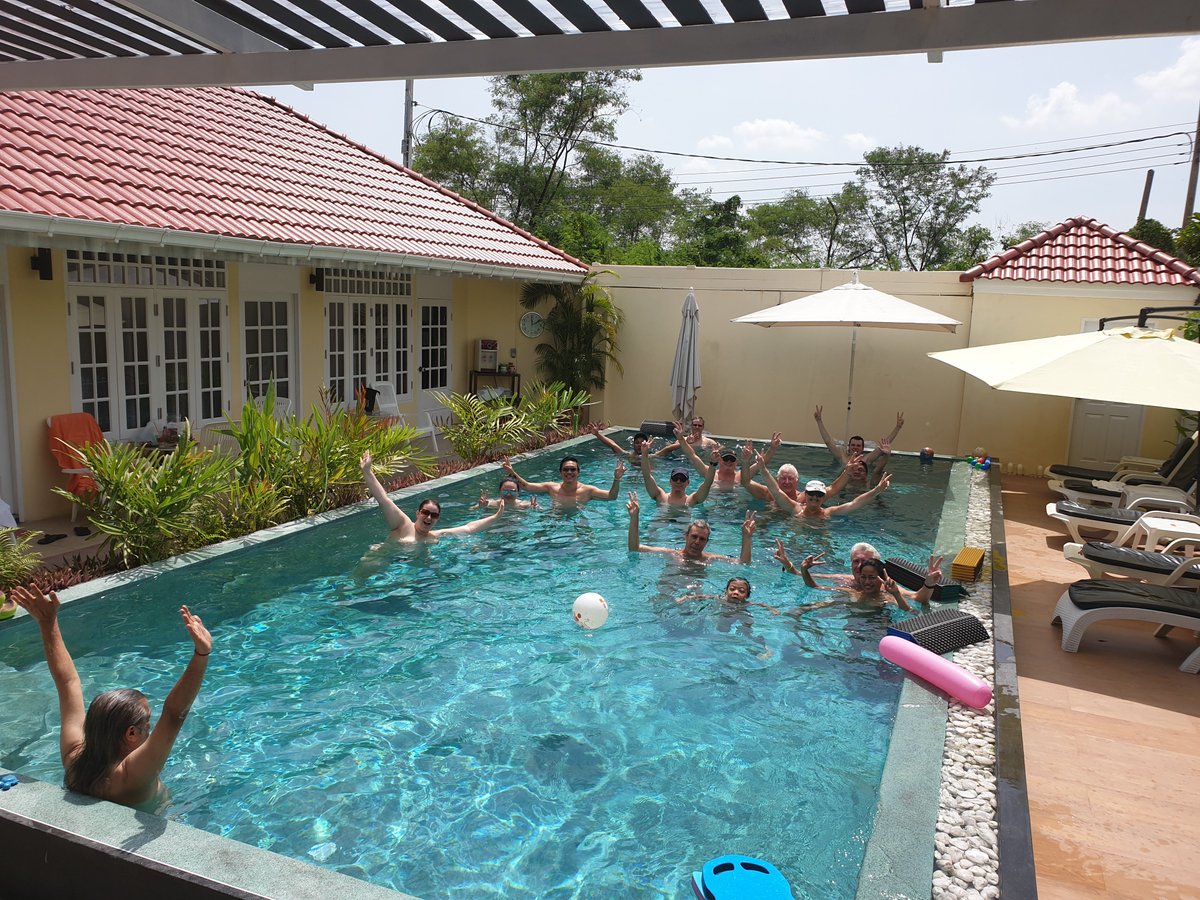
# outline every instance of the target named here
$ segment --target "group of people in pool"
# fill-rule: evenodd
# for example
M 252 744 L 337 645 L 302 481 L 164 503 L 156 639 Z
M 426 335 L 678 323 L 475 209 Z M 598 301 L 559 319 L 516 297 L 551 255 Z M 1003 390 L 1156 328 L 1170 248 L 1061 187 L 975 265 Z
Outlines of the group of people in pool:
M 581 482 L 579 460 L 567 455 L 559 464 L 560 481 L 528 482 L 504 459 L 498 499 L 482 494 L 480 504 L 489 514 L 459 526 L 438 528 L 442 508 L 435 498 L 422 498 L 412 519 L 391 500 L 373 472 L 371 453 L 364 453 L 360 462 L 367 490 L 378 503 L 391 531 L 390 540 L 404 543 L 434 541 L 444 536 L 477 533 L 495 524 L 507 511 L 537 506 L 536 498 L 523 500 L 520 492 L 549 495 L 555 504 L 570 506 L 597 500 L 617 500 L 626 463 L 639 465 L 649 497 L 661 505 L 687 508 L 703 502 L 712 490 L 744 489 L 757 499 L 772 503 L 806 522 L 819 522 L 861 508 L 889 487 L 891 477 L 885 471 L 892 442 L 905 421 L 898 412 L 895 429 L 868 454 L 862 437 L 854 435 L 843 449 L 827 435 L 818 405 L 814 415 L 823 439 L 844 468 L 832 485 L 810 479 L 801 492 L 799 472 L 787 463 L 773 475 L 768 466 L 782 439 L 777 432 L 761 452 L 747 442 L 739 454 L 706 435 L 703 417 L 690 419 L 690 432 L 676 422 L 675 441 L 653 452 L 653 440 L 641 431 L 633 436 L 631 449 L 625 449 L 597 430 L 592 432 L 619 456 L 608 490 Z M 10 595 L 38 623 L 48 666 L 58 692 L 61 722 L 60 749 L 67 788 L 121 804 L 143 808 L 161 808 L 167 795 L 159 776 L 201 686 L 212 649 L 212 637 L 199 617 L 183 605 L 179 613 L 194 648 L 186 668 L 166 698 L 158 721 L 154 724 L 147 696 L 134 689 L 109 690 L 97 695 L 85 712 L 81 681 L 58 627 L 59 600 L 55 592 L 17 586 Z M 809 587 L 836 590 L 843 596 L 788 609 L 793 614 L 846 600 L 871 607 L 925 605 L 941 577 L 941 558 L 930 557 L 926 584 L 916 593 L 905 591 L 890 578 L 876 548 L 865 542 L 852 547 L 850 574 L 818 574 L 811 571 L 824 563 L 824 553 L 806 555 L 797 568 L 778 539 L 774 556 L 788 573 L 799 575 Z M 628 550 L 667 554 L 692 562 L 749 563 L 757 515 L 749 510 L 741 524 L 741 551 L 737 558 L 707 551 L 712 526 L 700 518 L 688 523 L 682 548 L 665 548 L 640 543 L 638 494 L 630 491 L 626 505 L 629 516 Z M 680 450 L 704 480 L 696 491 L 687 490 L 692 475 L 684 465 L 672 468 L 668 490 L 658 485 L 651 470 L 651 456 L 661 457 Z M 740 611 L 754 604 L 779 615 L 777 607 L 749 600 L 753 588 L 748 579 L 732 577 L 717 600 Z M 845 503 L 826 507 L 825 500 L 844 489 L 859 492 Z M 681 601 L 707 595 L 685 595 Z

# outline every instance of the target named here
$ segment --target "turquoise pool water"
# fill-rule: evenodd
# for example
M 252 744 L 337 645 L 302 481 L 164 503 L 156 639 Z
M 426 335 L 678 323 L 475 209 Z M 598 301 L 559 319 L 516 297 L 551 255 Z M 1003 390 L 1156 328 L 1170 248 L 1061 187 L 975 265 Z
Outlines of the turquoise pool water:
M 711 856 L 740 851 L 775 861 L 803 897 L 853 897 L 901 685 L 899 673 L 877 656 L 885 615 L 826 608 L 795 619 L 755 608 L 752 621 L 727 617 L 713 601 L 674 602 L 684 592 L 718 593 L 735 573 L 750 576 L 755 598 L 783 608 L 816 598 L 770 559 L 775 537 L 845 563 L 851 543 L 868 538 L 886 555 L 926 556 L 935 536 L 949 467 L 925 471 L 908 458 L 893 461 L 894 488 L 868 509 L 825 528 L 803 528 L 772 512 L 762 516 L 751 565 L 682 566 L 664 555 L 627 553 L 625 504 L 593 502 L 581 511 L 537 510 L 513 514 L 492 532 L 399 551 L 383 570 L 359 583 L 347 575 L 386 530 L 377 509 L 70 604 L 60 618 L 88 696 L 112 686 L 138 686 L 150 696 L 156 715 L 190 648 L 175 610 L 186 600 L 213 630 L 216 647 L 203 692 L 163 775 L 175 798 L 168 815 L 187 824 L 424 897 L 691 897 L 688 874 Z M 0 629 L 0 693 L 5 697 L 0 765 L 59 783 L 56 701 L 35 629 L 28 620 Z M 698 514 L 715 524 L 710 550 L 736 555 L 747 497 L 714 493 Z M 495 494 L 496 471 L 400 500 L 409 512 L 426 493 L 443 500 L 443 526 L 468 520 L 482 482 Z M 642 495 L 642 542 L 677 547 L 687 515 L 660 514 L 632 474 L 624 482 Z M 604 628 L 585 633 L 570 620 L 571 601 L 586 589 L 604 593 L 613 611 Z M 594 441 L 574 448 L 588 483 L 610 484 L 614 457 Z M 826 451 L 784 447 L 775 462 L 795 461 L 803 478 L 832 476 Z M 516 465 L 529 480 L 553 479 L 562 449 Z M 659 460 L 661 484 L 676 461 Z

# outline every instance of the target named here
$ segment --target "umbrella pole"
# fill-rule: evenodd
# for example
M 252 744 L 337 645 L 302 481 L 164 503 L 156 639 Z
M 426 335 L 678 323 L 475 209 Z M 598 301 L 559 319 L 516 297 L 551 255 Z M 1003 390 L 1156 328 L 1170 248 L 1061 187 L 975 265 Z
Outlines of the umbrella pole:
M 858 325 L 853 325 L 851 329 L 852 336 L 851 343 L 849 375 L 848 388 L 846 421 L 844 433 L 847 443 L 850 435 L 850 424 L 852 401 L 852 394 L 855 356 Z

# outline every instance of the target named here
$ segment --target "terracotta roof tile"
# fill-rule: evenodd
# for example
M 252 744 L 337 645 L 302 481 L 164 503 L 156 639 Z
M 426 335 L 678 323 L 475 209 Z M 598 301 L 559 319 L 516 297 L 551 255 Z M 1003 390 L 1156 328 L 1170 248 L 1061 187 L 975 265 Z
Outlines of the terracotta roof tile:
M 0 209 L 171 229 L 242 238 L 388 252 L 583 275 L 587 266 L 475 204 L 266 97 L 235 88 L 0 92 Z
M 1010 280 L 1123 284 L 1200 285 L 1200 270 L 1181 260 L 1091 218 L 1075 217 L 1058 224 L 1023 242 L 992 257 L 962 274 L 960 280 L 969 282 L 978 278 Z

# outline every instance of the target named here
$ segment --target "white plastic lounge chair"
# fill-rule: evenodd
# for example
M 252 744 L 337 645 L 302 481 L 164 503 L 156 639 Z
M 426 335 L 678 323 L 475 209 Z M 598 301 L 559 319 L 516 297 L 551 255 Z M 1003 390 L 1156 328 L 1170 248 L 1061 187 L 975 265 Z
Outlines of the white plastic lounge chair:
M 375 382 L 370 385 L 377 393 L 374 415 L 384 416 L 396 419 L 401 424 L 408 424 L 405 416 L 401 413 L 394 386 L 389 382 Z M 440 453 L 437 441 L 437 434 L 438 430 L 431 414 L 427 412 L 423 414 L 426 421 L 426 428 L 417 428 L 418 434 L 428 435 L 434 453 Z
M 1068 543 L 1064 548 L 1064 558 L 1083 567 L 1093 579 L 1121 576 L 1158 585 L 1194 588 L 1200 587 L 1200 556 L 1181 556 L 1172 552 L 1188 545 L 1195 546 L 1200 545 L 1200 538 L 1184 538 L 1172 542 L 1161 552 L 1124 547 L 1104 542 Z
M 1190 519 L 1195 517 L 1172 510 L 1163 511 L 1157 510 L 1153 498 L 1139 498 L 1130 508 L 1121 508 L 1089 506 L 1066 500 L 1048 503 L 1045 510 L 1048 516 L 1064 523 L 1073 540 L 1080 543 L 1086 542 L 1089 538 L 1082 535 L 1082 531 L 1094 532 L 1116 544 L 1126 544 L 1134 526 L 1145 512 L 1153 512 L 1161 516 L 1180 515 Z
M 1067 652 L 1077 652 L 1085 631 L 1095 622 L 1113 619 L 1153 622 L 1161 626 L 1153 633 L 1157 637 L 1165 637 L 1175 626 L 1192 630 L 1200 629 L 1200 592 L 1180 588 L 1110 580 L 1083 580 L 1070 585 L 1057 602 L 1051 624 L 1063 626 L 1062 649 Z M 1200 672 L 1200 647 L 1196 647 L 1179 667 L 1182 672 L 1193 674 Z
M 1159 500 L 1165 505 L 1186 510 L 1194 506 L 1196 479 L 1194 468 L 1186 477 L 1177 476 L 1170 485 L 1148 484 L 1131 484 L 1113 481 L 1086 481 L 1071 479 L 1064 481 L 1050 481 L 1047 486 L 1077 503 L 1114 507 L 1129 507 L 1138 497 L 1147 497 Z
M 1048 474 L 1058 480 L 1070 479 L 1120 481 L 1127 483 L 1132 479 L 1147 479 L 1141 483 L 1168 483 L 1189 451 L 1200 441 L 1200 431 L 1179 440 L 1172 452 L 1165 460 L 1157 460 L 1146 457 L 1127 456 L 1122 458 L 1114 470 L 1101 470 L 1056 464 L 1049 467 Z

